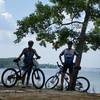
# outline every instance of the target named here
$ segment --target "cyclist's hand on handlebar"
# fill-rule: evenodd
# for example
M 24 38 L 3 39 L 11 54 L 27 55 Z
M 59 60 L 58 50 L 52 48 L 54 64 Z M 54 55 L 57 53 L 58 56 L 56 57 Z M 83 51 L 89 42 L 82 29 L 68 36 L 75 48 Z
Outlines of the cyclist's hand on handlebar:
M 20 61 L 20 58 L 17 58 L 18 61 Z
M 62 62 L 63 67 L 64 66 L 64 62 Z
M 15 59 L 18 61 L 20 61 L 20 58 Z
M 17 58 L 12 61 L 16 62 L 20 61 L 20 58 Z
M 35 59 L 40 59 L 42 57 L 40 56 L 39 56 Z

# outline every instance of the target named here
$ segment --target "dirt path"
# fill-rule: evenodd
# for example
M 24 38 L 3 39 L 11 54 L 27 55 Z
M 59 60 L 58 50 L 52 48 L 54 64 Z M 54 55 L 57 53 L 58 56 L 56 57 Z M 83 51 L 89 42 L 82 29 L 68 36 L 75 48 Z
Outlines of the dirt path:
M 0 100 L 100 100 L 100 94 L 94 94 L 86 93 L 82 93 L 74 91 L 61 91 L 53 90 L 49 90 L 41 89 L 43 90 L 38 90 L 31 88 L 23 88 L 19 87 L 15 88 L 17 87 L 12 88 L 8 88 L 0 87 Z

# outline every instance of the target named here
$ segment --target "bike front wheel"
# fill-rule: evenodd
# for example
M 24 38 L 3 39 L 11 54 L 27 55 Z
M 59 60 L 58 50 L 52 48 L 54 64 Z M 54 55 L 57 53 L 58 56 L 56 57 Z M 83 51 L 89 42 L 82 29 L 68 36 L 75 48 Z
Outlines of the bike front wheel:
M 45 86 L 45 88 L 50 89 L 52 89 L 56 87 L 59 81 L 59 80 L 58 76 L 54 75 L 56 76 L 52 76 L 46 81 Z
M 86 92 L 88 91 L 90 87 L 90 83 L 88 79 L 84 77 L 77 77 L 76 83 L 75 90 L 79 91 Z
M 34 87 L 38 89 L 44 88 L 43 87 L 45 83 L 45 76 L 42 70 L 38 68 L 34 70 L 32 74 L 32 82 Z
M 4 71 L 2 74 L 1 78 L 2 84 L 6 87 L 11 87 L 15 86 L 15 85 L 17 81 L 17 74 L 16 70 L 12 68 L 9 68 L 5 70 Z

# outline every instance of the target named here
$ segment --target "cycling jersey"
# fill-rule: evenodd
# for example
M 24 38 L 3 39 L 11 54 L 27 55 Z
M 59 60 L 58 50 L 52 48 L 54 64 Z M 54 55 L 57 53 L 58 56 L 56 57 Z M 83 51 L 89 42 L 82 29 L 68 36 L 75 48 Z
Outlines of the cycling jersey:
M 23 51 L 24 56 L 24 60 L 23 60 L 25 64 L 28 64 L 26 65 L 31 64 L 33 63 L 33 57 L 36 52 L 35 49 L 33 49 L 25 48 Z
M 61 53 L 60 55 L 64 55 L 64 63 L 67 64 L 72 64 L 73 62 L 74 57 L 75 53 L 75 50 L 73 49 L 64 49 Z

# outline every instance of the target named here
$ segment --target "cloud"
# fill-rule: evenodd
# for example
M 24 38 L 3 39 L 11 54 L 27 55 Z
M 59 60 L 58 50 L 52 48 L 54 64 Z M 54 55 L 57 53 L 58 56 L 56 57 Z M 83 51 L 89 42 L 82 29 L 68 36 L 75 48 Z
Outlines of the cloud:
M 0 14 L 2 15 L 0 16 L 4 17 L 5 20 L 10 21 L 9 19 L 13 19 L 12 13 L 11 15 L 9 12 L 5 12 Z
M 4 0 L 0 0 L 0 13 L 4 12 L 5 10 L 5 1 Z
M 8 12 L 5 6 L 6 3 L 5 0 L 0 0 L 0 29 L 4 30 L 8 30 L 6 31 L 10 30 L 10 31 L 15 29 L 16 27 L 16 23 L 14 18 L 12 14 Z
M 1 13 L 0 16 L 0 29 L 4 30 L 8 30 L 6 31 L 11 30 L 9 31 L 14 30 L 16 29 L 16 23 L 12 15 L 13 14 L 11 14 L 8 12 L 3 12 L 5 13 Z
M 15 38 L 15 36 L 13 34 L 14 30 L 15 32 L 16 26 L 16 22 L 12 14 L 8 12 L 5 6 L 6 5 L 6 1 L 4 0 L 0 0 L 0 44 L 4 44 L 8 43 L 12 41 L 13 42 Z

